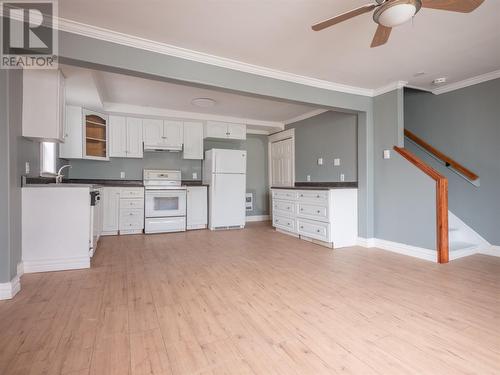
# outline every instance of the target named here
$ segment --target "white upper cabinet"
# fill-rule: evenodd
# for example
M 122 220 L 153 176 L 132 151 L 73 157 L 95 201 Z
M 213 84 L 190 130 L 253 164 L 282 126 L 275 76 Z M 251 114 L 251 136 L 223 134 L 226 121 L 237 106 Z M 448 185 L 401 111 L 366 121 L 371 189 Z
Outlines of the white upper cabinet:
M 23 73 L 23 94 L 22 135 L 29 138 L 47 141 L 64 142 L 64 123 L 65 101 L 64 78 L 62 74 L 59 70 L 35 70 L 25 69 Z
M 245 140 L 246 138 L 246 124 L 229 123 L 216 121 L 207 121 L 205 132 L 205 138 L 220 138 L 224 139 Z
M 127 157 L 132 158 L 143 158 L 143 124 L 142 119 L 134 118 L 127 118 Z
M 83 121 L 83 108 L 79 106 L 66 105 L 64 132 L 64 143 L 59 144 L 59 157 L 67 159 L 81 159 L 83 156 L 83 131 L 82 127 Z
M 110 138 L 110 157 L 135 158 L 143 158 L 143 153 L 142 146 L 143 138 L 142 119 L 129 117 L 117 116 L 109 116 Z
M 164 144 L 169 147 L 181 150 L 183 143 L 183 122 L 174 120 L 164 120 Z
M 109 157 L 127 157 L 127 125 L 125 117 L 119 116 L 109 115 L 109 135 L 110 139 L 109 142 L 110 144 Z
M 202 122 L 191 122 L 184 122 L 184 138 L 183 159 L 194 159 L 203 160 L 203 141 L 204 131 Z
M 182 150 L 183 140 L 183 125 L 182 121 L 170 120 L 144 119 L 143 122 L 144 146 L 144 150 L 153 150 L 157 149 L 162 150 Z

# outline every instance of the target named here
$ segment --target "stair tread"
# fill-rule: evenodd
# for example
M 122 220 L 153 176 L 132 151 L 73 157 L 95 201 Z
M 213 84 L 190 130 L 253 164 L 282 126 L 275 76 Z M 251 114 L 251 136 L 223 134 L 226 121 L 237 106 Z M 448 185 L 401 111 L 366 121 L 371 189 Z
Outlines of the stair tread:
M 449 247 L 450 249 L 450 251 L 454 251 L 466 249 L 476 247 L 479 245 L 475 244 L 466 242 L 458 241 L 456 242 L 451 242 Z

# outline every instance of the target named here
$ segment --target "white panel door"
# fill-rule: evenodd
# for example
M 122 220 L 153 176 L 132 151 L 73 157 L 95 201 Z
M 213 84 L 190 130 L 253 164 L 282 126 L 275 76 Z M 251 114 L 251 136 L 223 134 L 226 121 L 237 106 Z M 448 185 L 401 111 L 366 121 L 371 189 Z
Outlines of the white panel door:
M 109 145 L 110 143 L 109 157 L 127 157 L 127 133 L 126 118 L 122 116 L 109 115 Z
M 203 160 L 203 122 L 184 122 L 183 129 L 184 134 L 184 138 L 183 159 L 194 159 Z
M 119 215 L 120 209 L 119 205 L 120 199 L 120 188 L 114 188 L 105 187 L 103 190 L 103 199 L 101 205 L 103 211 L 102 215 L 103 219 L 102 228 L 103 232 L 117 232 L 119 227 Z
M 145 145 L 154 146 L 158 146 L 163 144 L 163 139 L 164 135 L 163 128 L 163 120 L 153 119 L 143 119 L 143 140 Z
M 223 122 L 208 121 L 206 125 L 205 137 L 208 138 L 227 138 L 228 134 L 228 124 Z
M 164 120 L 164 144 L 168 146 L 175 147 L 182 147 L 183 141 L 183 122 L 174 120 Z
M 291 138 L 276 142 L 271 144 L 271 186 L 294 186 L 292 167 L 293 169 L 293 143 Z
M 213 229 L 217 227 L 245 226 L 245 203 L 246 181 L 246 175 L 242 174 L 214 174 L 211 187 L 210 218 L 210 228 Z
M 230 139 L 246 140 L 246 125 L 242 124 L 228 124 L 227 137 Z
M 132 158 L 143 158 L 143 130 L 142 119 L 134 118 L 127 118 L 127 157 Z
M 240 174 L 246 174 L 246 151 L 242 150 L 230 150 L 218 149 L 214 151 L 214 172 L 217 173 Z
M 83 111 L 82 107 L 69 105 L 66 106 L 65 123 L 65 128 L 64 143 L 60 144 L 59 151 L 59 157 L 67 159 L 81 159 L 83 156 Z

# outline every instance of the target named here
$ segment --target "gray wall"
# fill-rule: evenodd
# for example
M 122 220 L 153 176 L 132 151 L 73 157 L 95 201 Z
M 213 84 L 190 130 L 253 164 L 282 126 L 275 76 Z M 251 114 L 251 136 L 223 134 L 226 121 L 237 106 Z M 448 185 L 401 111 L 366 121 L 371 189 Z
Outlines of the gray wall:
M 402 145 L 403 115 L 403 90 L 396 90 L 374 98 L 374 117 L 376 125 L 374 139 L 375 187 L 374 203 L 375 213 L 375 238 L 387 240 L 430 249 L 436 249 L 436 239 L 435 182 L 430 178 L 393 150 L 391 159 L 383 159 L 383 149 L 393 149 L 393 145 Z
M 480 187 L 475 187 L 430 157 L 408 140 L 405 145 L 449 178 L 449 209 L 493 245 L 500 245 L 500 201 L 499 197 L 500 181 L 500 78 L 440 95 L 413 90 L 405 90 L 405 127 L 480 176 Z
M 0 177 L 0 283 L 8 282 L 14 278 L 17 272 L 17 265 L 21 260 L 21 227 L 22 223 L 21 216 L 22 209 L 21 204 L 21 188 L 20 151 L 22 124 L 22 70 L 5 71 L 0 69 Z
M 295 179 L 299 182 L 306 182 L 309 174 L 312 182 L 339 182 L 341 173 L 345 174 L 345 181 L 357 182 L 357 115 L 329 111 L 319 115 L 287 125 L 286 129 L 295 128 Z M 333 166 L 333 158 L 341 158 L 341 166 Z M 324 165 L 318 165 L 316 160 L 322 156 Z
M 269 194 L 268 171 L 268 162 L 267 158 L 268 152 L 268 139 L 266 135 L 257 135 L 247 134 L 247 140 L 232 142 L 213 140 L 205 140 L 204 145 L 205 151 L 213 148 L 230 149 L 239 149 L 247 151 L 247 178 L 246 182 L 247 188 L 247 192 L 254 194 L 254 211 L 247 211 L 247 216 L 254 215 L 269 215 Z
M 120 179 L 120 172 L 125 171 L 125 179 L 136 180 L 142 180 L 143 176 L 143 169 L 180 169 L 182 172 L 182 179 L 191 180 L 193 171 L 198 174 L 198 179 L 201 179 L 201 162 L 198 160 L 183 160 L 181 152 L 146 152 L 143 159 L 121 158 L 113 158 L 108 161 L 81 160 L 73 159 L 68 161 L 72 167 L 69 171 L 69 178 L 86 178 L 109 179 Z

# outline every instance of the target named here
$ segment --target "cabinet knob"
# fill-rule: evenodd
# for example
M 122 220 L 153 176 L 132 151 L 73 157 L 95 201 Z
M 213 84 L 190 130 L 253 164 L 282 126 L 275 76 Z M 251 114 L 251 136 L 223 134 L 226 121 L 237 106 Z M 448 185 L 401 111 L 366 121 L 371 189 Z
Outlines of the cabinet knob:
M 317 233 L 320 233 L 320 229 L 317 229 Z
M 320 195 L 317 195 L 317 198 L 320 198 Z
M 320 210 L 317 210 L 318 215 L 320 212 Z
M 302 229 L 305 227 L 301 226 L 299 227 Z
M 303 207 L 302 209 L 301 207 L 300 211 L 304 211 Z

